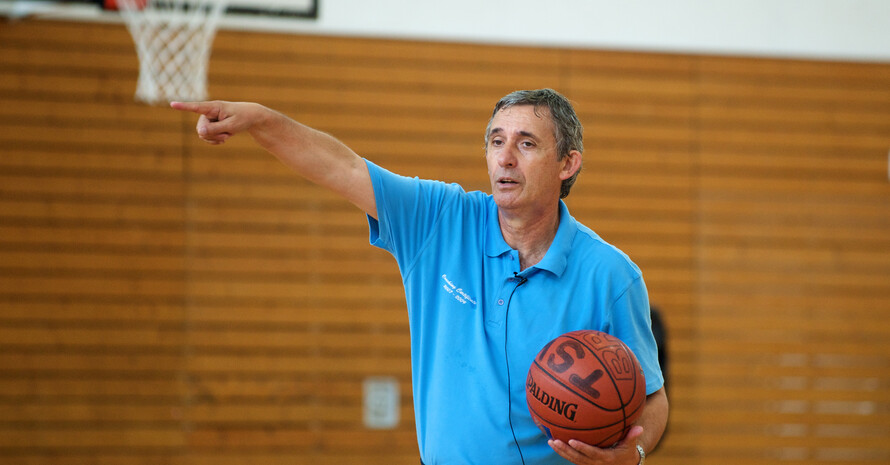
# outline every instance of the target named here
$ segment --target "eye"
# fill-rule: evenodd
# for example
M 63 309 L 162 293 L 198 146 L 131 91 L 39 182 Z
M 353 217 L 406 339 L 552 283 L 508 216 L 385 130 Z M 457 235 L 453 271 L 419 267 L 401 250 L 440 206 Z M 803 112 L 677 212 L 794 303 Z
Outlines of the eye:
M 535 146 L 535 144 L 533 141 L 527 140 L 522 142 L 521 143 L 522 147 L 529 148 L 531 148 Z
M 490 145 L 495 146 L 499 146 L 503 145 L 503 141 L 502 140 L 498 138 L 491 139 L 490 144 Z

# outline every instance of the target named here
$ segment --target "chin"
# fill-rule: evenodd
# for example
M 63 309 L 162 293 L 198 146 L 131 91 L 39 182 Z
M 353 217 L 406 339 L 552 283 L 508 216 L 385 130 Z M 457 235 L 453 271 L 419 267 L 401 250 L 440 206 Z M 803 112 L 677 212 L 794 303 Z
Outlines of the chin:
M 511 197 L 500 195 L 494 194 L 493 199 L 497 206 L 501 209 L 509 209 L 518 207 L 519 201 L 515 197 Z

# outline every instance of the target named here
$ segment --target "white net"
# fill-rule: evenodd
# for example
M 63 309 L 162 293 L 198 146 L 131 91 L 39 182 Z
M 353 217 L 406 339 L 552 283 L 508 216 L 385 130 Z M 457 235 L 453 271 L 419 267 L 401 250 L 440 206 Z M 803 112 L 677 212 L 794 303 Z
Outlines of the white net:
M 135 99 L 151 104 L 160 104 L 176 100 L 186 101 L 205 100 L 207 96 L 207 72 L 212 44 L 219 21 L 226 9 L 227 2 L 222 0 L 117 0 L 119 9 L 135 42 L 140 64 L 140 69 Z

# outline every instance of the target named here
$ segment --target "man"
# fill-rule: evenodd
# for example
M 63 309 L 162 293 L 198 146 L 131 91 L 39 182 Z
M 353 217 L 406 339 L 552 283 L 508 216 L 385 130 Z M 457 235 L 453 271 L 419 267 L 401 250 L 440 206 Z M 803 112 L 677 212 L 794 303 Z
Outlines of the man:
M 246 130 L 258 143 L 308 179 L 345 197 L 368 215 L 371 243 L 395 255 L 405 287 L 411 332 L 412 380 L 418 442 L 422 461 L 427 464 L 553 464 L 568 461 L 577 464 L 637 464 L 655 447 L 666 426 L 668 407 L 650 324 L 648 297 L 639 269 L 623 254 L 572 218 L 563 202 L 582 165 L 582 127 L 569 101 L 552 89 L 513 92 L 497 103 L 485 134 L 485 153 L 492 193 L 466 192 L 456 185 L 395 175 L 361 158 L 337 140 L 257 104 L 220 102 L 172 103 L 173 108 L 199 113 L 198 136 L 214 145 Z M 525 376 L 534 357 L 544 344 L 562 333 L 579 329 L 600 329 L 621 338 L 637 354 L 646 375 L 648 396 L 643 414 L 624 440 L 614 447 L 604 450 L 576 441 L 549 441 L 532 421 L 525 402 Z

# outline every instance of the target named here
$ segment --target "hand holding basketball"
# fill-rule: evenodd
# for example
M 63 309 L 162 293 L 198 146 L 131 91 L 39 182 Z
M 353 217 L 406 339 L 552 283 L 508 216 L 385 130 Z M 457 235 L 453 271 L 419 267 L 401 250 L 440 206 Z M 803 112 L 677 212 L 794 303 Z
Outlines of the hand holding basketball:
M 248 130 L 263 118 L 262 106 L 252 103 L 215 101 L 208 101 L 204 102 L 171 102 L 170 106 L 174 109 L 196 113 L 201 115 L 197 124 L 196 129 L 199 136 L 204 141 L 215 145 L 224 143 L 235 134 Z
M 609 464 L 638 464 L 637 438 L 643 433 L 643 427 L 633 425 L 642 413 L 646 400 L 644 374 L 634 354 L 620 339 L 603 332 L 591 330 L 568 332 L 552 340 L 541 350 L 529 369 L 526 385 L 527 400 L 532 418 L 549 439 L 548 444 L 562 457 L 578 465 Z
M 635 465 L 639 463 L 640 457 L 636 447 L 637 438 L 642 434 L 643 428 L 635 425 L 620 442 L 609 448 L 601 448 L 589 445 L 576 440 L 569 440 L 568 443 L 554 439 L 548 441 L 549 445 L 562 457 L 577 465 L 589 465 L 620 464 Z

